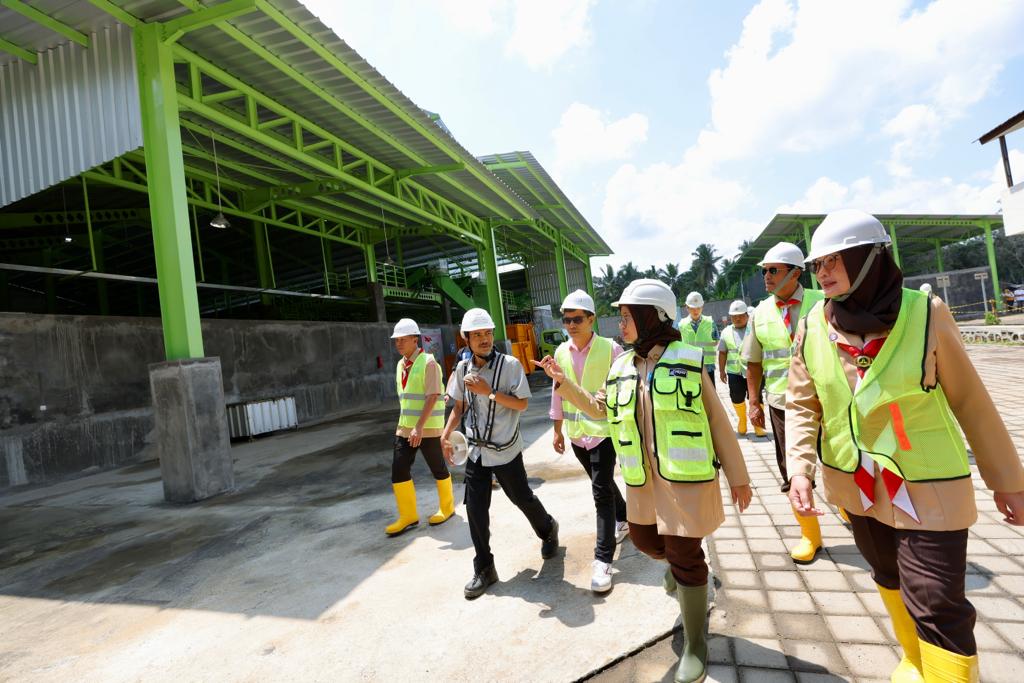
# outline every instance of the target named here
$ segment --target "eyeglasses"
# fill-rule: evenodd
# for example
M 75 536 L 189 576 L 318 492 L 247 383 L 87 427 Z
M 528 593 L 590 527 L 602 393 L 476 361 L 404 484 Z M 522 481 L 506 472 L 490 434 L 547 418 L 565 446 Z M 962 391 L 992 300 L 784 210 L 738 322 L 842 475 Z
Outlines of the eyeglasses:
M 586 320 L 586 316 L 579 315 L 577 316 L 567 317 L 563 317 L 562 321 L 564 325 L 580 325 Z
M 839 253 L 833 253 L 811 261 L 809 265 L 809 269 L 811 273 L 817 273 L 822 270 L 829 271 L 835 268 L 840 258 Z
M 777 267 L 773 267 L 761 268 L 762 275 L 770 274 L 775 275 L 782 273 L 788 272 L 789 268 L 788 267 L 784 268 Z
M 625 327 L 632 322 L 632 318 L 627 316 L 623 316 L 619 319 L 618 323 L 620 327 Z

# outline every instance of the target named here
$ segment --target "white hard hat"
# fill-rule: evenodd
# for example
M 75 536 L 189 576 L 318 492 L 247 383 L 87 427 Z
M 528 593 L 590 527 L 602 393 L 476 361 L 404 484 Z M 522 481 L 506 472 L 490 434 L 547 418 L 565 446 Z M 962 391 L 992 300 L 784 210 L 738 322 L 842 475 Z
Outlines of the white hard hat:
M 674 321 L 676 313 L 676 298 L 670 287 L 660 280 L 645 278 L 632 281 L 621 294 L 618 301 L 611 304 L 614 308 L 624 304 L 648 305 L 653 306 L 661 312 L 663 320 Z
M 741 300 L 736 300 L 731 303 L 729 310 L 729 315 L 743 315 L 747 314 L 748 310 L 746 303 Z
M 806 263 L 826 255 L 859 246 L 889 244 L 891 240 L 881 222 L 870 214 L 857 210 L 845 209 L 829 213 L 818 227 L 813 234 L 810 251 Z
M 704 305 L 704 301 L 702 295 L 698 292 L 694 291 L 689 293 L 686 298 L 685 302 L 687 307 L 696 308 L 702 308 Z
M 396 323 L 391 339 L 407 336 L 419 336 L 421 333 L 417 323 L 413 320 L 409 318 L 403 318 Z
M 928 294 L 932 293 L 933 289 L 932 290 L 932 285 L 929 283 L 925 282 L 920 286 L 919 290 Z
M 802 252 L 798 246 L 789 242 L 779 242 L 768 250 L 761 261 L 756 265 L 761 266 L 772 263 L 780 263 L 800 268 L 804 267 L 805 258 Z
M 466 338 L 468 332 L 482 330 L 491 330 L 495 329 L 495 325 L 489 313 L 485 309 L 479 308 L 473 308 L 466 311 L 461 324 L 461 335 Z
M 568 310 L 584 310 L 593 313 L 596 311 L 594 301 L 588 293 L 581 289 L 577 289 L 566 296 L 560 307 L 561 312 Z

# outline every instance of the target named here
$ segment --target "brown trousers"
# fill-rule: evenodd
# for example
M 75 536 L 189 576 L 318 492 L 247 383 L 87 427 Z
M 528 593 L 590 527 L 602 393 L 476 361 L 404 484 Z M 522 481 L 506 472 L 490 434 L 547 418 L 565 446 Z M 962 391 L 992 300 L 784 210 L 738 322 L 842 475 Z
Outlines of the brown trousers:
M 848 512 L 856 545 L 872 569 L 872 577 L 876 583 L 888 589 L 899 590 L 910 615 L 914 619 L 919 637 L 926 642 L 965 656 L 973 656 L 977 651 L 973 631 L 976 618 L 976 611 L 965 595 L 966 556 L 968 533 L 966 529 L 953 531 L 919 531 L 893 528 L 869 517 L 855 515 Z
M 642 525 L 629 522 L 630 536 L 633 545 L 642 552 L 655 559 L 665 559 L 669 563 L 672 573 L 678 584 L 686 586 L 702 586 L 707 584 L 709 572 L 700 538 L 684 537 L 669 535 L 662 535 L 658 533 L 656 524 Z
M 777 462 L 783 482 L 781 488 L 782 493 L 790 491 L 790 484 L 787 472 L 785 437 L 785 410 L 779 409 L 771 406 L 767 406 L 769 414 L 772 430 Z

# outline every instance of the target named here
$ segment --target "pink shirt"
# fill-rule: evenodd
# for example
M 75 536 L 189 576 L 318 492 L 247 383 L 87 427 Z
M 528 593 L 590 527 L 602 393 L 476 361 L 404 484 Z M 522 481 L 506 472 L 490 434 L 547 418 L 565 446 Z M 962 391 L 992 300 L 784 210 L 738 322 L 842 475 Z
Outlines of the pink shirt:
M 572 339 L 568 341 L 575 375 L 578 379 L 582 378 L 586 359 L 593 342 L 594 334 L 583 349 L 578 349 Z M 553 390 L 549 413 L 549 417 L 553 420 L 559 421 L 564 419 L 562 400 Z M 605 437 L 584 436 L 580 439 L 570 439 L 573 444 L 586 450 L 590 450 L 597 447 Z M 623 352 L 622 346 L 613 341 L 613 360 L 620 356 Z

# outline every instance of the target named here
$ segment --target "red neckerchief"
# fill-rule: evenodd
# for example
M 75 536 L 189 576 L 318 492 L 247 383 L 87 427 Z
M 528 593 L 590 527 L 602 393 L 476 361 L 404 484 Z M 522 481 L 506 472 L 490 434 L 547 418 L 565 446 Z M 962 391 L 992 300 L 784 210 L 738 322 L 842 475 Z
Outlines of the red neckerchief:
M 790 331 L 791 318 L 790 315 L 790 306 L 796 305 L 800 304 L 801 300 L 793 298 L 783 302 L 782 300 L 776 299 L 776 303 L 777 307 L 784 309 L 783 320 L 785 326 L 790 335 L 792 341 L 794 337 L 794 331 Z
M 859 377 L 863 378 L 867 370 L 884 345 L 886 337 L 870 340 L 861 348 L 852 345 L 835 342 L 837 347 L 851 356 L 856 367 Z
M 411 369 L 415 362 L 416 361 L 403 358 L 403 364 L 401 381 L 403 390 L 405 388 L 407 383 L 409 374 Z

